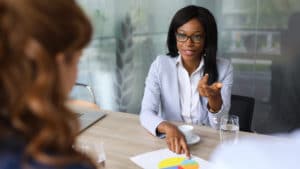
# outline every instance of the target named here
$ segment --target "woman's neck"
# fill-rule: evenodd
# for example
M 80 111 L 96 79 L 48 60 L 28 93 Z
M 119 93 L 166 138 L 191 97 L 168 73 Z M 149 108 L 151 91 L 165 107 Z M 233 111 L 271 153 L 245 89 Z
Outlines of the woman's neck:
M 188 71 L 189 76 L 196 70 L 200 63 L 201 59 L 197 59 L 199 60 L 184 61 L 183 60 L 183 64 L 184 68 Z

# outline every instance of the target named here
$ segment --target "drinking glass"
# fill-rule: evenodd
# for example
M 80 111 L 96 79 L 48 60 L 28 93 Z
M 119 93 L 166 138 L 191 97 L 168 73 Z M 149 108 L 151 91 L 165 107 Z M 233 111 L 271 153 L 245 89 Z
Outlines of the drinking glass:
M 238 142 L 239 128 L 239 117 L 235 115 L 225 115 L 221 117 L 220 124 L 220 137 L 221 143 L 227 142 L 232 143 L 234 144 Z

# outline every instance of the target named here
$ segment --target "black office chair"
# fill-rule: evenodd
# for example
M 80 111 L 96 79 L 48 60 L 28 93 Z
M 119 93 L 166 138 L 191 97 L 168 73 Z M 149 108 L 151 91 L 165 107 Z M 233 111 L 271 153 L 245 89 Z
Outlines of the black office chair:
M 241 132 L 242 131 L 252 132 L 251 129 L 251 125 L 253 116 L 253 112 L 255 103 L 255 99 L 251 97 L 236 95 L 232 95 L 231 98 L 231 107 L 229 113 L 230 114 L 237 115 L 239 118 L 239 123 Z

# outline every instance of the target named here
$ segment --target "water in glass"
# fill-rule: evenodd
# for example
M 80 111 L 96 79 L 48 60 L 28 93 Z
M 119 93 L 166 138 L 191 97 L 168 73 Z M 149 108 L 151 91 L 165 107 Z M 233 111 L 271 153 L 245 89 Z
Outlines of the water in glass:
M 239 135 L 239 121 L 238 116 L 232 115 L 226 115 L 221 118 L 220 127 L 220 139 L 222 143 L 227 142 L 233 143 L 237 143 Z

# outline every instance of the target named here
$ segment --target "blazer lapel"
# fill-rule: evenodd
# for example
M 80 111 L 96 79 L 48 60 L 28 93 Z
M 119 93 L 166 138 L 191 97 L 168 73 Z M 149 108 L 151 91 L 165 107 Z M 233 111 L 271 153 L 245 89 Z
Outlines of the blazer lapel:
M 181 119 L 181 120 L 183 119 L 181 115 L 181 109 L 180 102 L 179 91 L 178 76 L 176 62 L 177 57 L 173 58 L 172 59 L 173 63 L 172 64 L 172 69 L 174 69 L 170 71 L 172 72 L 171 75 L 173 76 L 170 78 L 175 80 L 173 81 L 171 86 L 172 86 L 171 92 L 173 92 L 173 94 L 172 94 L 174 98 L 174 110 L 176 114 L 177 117 L 178 115 L 177 119 Z

